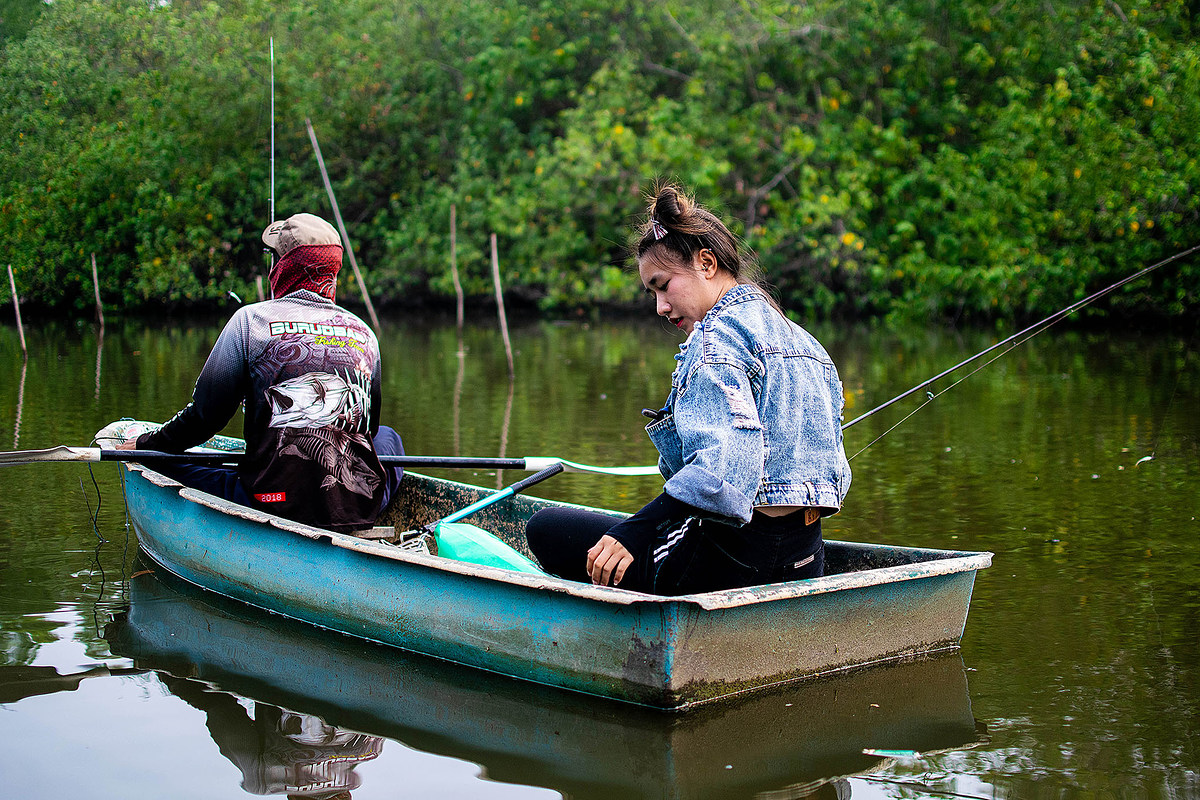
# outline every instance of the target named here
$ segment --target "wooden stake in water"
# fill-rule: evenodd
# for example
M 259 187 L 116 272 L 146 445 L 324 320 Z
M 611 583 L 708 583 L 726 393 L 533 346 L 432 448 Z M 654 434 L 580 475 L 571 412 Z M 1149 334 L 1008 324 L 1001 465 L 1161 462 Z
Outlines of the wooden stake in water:
M 15 284 L 15 280 L 11 264 L 8 264 L 8 274 L 11 290 L 21 350 L 24 355 L 27 355 L 27 351 L 19 305 L 19 298 Z
M 102 335 L 104 330 L 105 324 L 103 311 L 100 294 L 98 278 L 98 272 L 94 251 L 91 255 L 91 265 L 94 288 L 97 317 Z
M 320 149 L 316 135 L 310 119 L 306 118 L 306 125 L 323 180 L 333 211 L 338 228 L 346 249 L 347 254 L 359 286 L 363 300 L 375 329 L 379 331 L 381 327 L 355 258 L 351 244 L 345 228 Z
M 514 361 L 507 323 L 503 298 L 497 248 L 497 235 L 493 233 L 490 240 L 493 280 L 498 309 L 499 321 L 507 358 L 508 370 L 510 378 L 515 376 Z
M 464 295 L 457 268 L 456 247 L 456 205 L 452 203 L 450 213 L 450 243 L 451 275 L 456 294 L 456 313 L 457 327 L 461 334 L 464 323 Z

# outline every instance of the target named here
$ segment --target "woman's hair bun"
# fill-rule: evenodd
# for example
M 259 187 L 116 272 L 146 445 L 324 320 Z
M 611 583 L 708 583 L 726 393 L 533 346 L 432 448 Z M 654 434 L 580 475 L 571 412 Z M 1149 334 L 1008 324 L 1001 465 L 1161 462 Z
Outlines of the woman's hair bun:
M 690 211 L 691 202 L 675 185 L 667 184 L 659 188 L 650 208 L 650 215 L 669 228 L 675 228 Z

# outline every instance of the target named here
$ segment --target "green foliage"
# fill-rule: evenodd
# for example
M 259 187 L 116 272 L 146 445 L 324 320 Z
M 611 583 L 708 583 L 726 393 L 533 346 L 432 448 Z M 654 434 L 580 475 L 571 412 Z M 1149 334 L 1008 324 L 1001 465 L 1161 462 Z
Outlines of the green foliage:
M 0 46 L 24 37 L 36 21 L 40 13 L 46 4 L 43 0 L 0 0 Z
M 356 254 L 379 301 L 449 298 L 450 208 L 457 216 L 456 260 L 469 294 L 491 295 L 489 235 L 496 234 L 506 291 L 549 308 L 634 301 L 640 293 L 626 266 L 628 240 L 655 182 L 666 177 L 688 186 L 747 239 L 786 306 L 798 314 L 1003 319 L 1046 314 L 1132 271 L 1192 245 L 1200 214 L 1200 47 L 1192 40 L 1194 10 L 1179 0 L 1034 5 L 863 0 L 750 3 L 571 0 L 309 3 L 58 0 L 44 7 L 23 38 L 7 36 L 0 65 L 0 227 L 24 297 L 42 307 L 86 309 L 91 303 L 89 255 L 96 253 L 105 298 L 126 307 L 214 302 L 231 289 L 245 297 L 265 265 L 257 234 L 268 220 L 271 127 L 268 42 L 275 48 L 276 217 L 306 210 L 332 216 L 304 122 L 312 120 Z M 1110 304 L 1123 312 L 1171 318 L 1196 313 L 1200 268 L 1193 258 L 1115 296 Z

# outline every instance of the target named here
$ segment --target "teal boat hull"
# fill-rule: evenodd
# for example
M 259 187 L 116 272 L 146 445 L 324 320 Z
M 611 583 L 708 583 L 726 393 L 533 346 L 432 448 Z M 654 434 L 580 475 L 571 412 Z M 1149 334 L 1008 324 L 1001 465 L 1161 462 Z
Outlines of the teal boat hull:
M 827 542 L 827 574 L 824 578 L 669 598 L 459 562 L 294 523 L 187 488 L 141 465 L 127 465 L 126 500 L 143 551 L 166 570 L 199 587 L 259 608 L 353 636 L 520 679 L 657 708 L 680 709 L 785 682 L 959 648 L 977 570 L 990 566 L 991 554 Z M 490 493 L 485 488 L 409 473 L 385 520 L 401 531 L 431 522 Z M 524 552 L 524 521 L 540 507 L 562 504 L 516 495 L 483 510 L 471 520 Z

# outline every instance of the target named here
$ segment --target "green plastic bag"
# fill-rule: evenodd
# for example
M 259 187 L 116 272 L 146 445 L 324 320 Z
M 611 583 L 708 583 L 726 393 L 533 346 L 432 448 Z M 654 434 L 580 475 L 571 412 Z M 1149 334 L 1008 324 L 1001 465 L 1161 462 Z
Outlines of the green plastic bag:
M 546 574 L 536 563 L 489 532 L 471 524 L 458 522 L 452 523 L 438 522 L 435 531 L 439 556 L 480 565 L 496 567 L 534 574 Z

